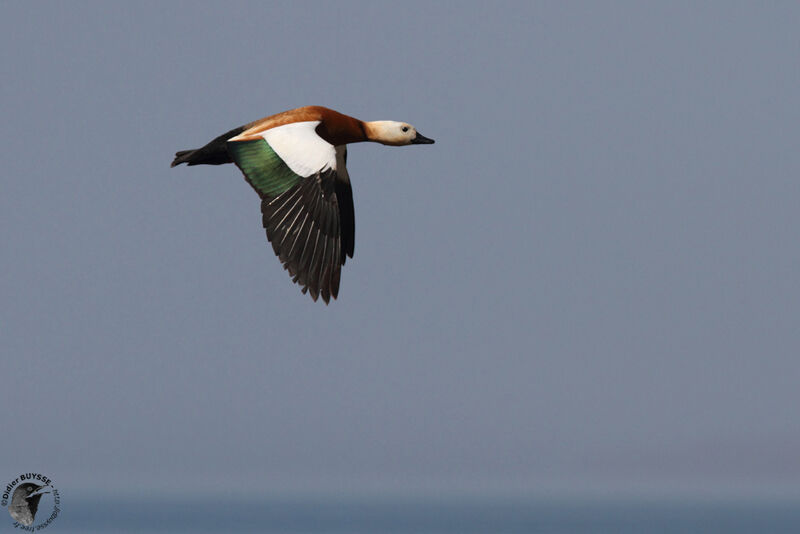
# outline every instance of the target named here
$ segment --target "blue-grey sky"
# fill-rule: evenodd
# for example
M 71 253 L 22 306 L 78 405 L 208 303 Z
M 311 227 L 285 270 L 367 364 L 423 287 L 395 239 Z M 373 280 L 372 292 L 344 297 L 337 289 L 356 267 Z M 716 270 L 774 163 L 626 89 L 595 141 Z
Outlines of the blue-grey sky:
M 0 399 L 0 477 L 41 470 L 65 488 L 318 490 L 631 488 L 732 489 L 759 492 L 800 489 L 800 149 L 800 6 L 794 3 L 707 2 L 376 3 L 7 2 L 0 8 L 2 173 L 0 177 Z M 436 145 L 395 148 L 369 144 L 350 146 L 349 163 L 356 210 L 356 255 L 343 269 L 340 299 L 327 307 L 300 294 L 275 258 L 262 229 L 258 199 L 234 166 L 168 168 L 175 151 L 199 146 L 232 127 L 283 110 L 312 103 L 365 119 L 410 121 Z

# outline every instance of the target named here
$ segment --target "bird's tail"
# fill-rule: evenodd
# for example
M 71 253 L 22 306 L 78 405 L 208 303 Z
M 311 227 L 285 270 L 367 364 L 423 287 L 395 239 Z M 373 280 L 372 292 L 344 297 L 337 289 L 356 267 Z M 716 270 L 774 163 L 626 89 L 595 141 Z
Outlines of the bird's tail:
M 179 151 L 175 154 L 175 158 L 171 164 L 171 167 L 175 167 L 175 166 L 183 163 L 192 164 L 192 157 L 196 151 L 196 148 L 191 150 L 185 150 Z
M 197 149 L 189 150 L 184 150 L 177 152 L 171 166 L 174 167 L 182 163 L 185 163 L 190 166 L 203 164 L 208 165 L 219 165 L 233 162 L 227 150 L 227 140 L 241 133 L 245 128 L 245 126 L 241 126 L 219 136 L 202 147 Z

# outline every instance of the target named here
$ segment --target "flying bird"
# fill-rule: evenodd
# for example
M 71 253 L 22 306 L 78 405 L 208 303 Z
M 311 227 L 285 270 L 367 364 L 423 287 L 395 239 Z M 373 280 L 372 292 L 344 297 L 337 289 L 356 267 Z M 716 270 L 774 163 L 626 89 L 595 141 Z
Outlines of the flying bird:
M 42 490 L 50 486 L 43 486 L 31 483 L 24 483 L 17 487 L 12 496 L 11 502 L 8 507 L 8 511 L 14 520 L 26 526 L 31 526 L 34 521 L 35 515 L 38 509 L 39 502 L 43 494 L 50 492 Z
M 353 258 L 355 226 L 352 190 L 346 166 L 348 143 L 374 142 L 392 146 L 416 144 L 433 144 L 434 140 L 421 135 L 409 123 L 390 121 L 363 121 L 320 106 L 308 106 L 287 111 L 255 121 L 222 134 L 201 148 L 177 152 L 171 165 L 215 165 L 235 163 L 243 173 L 246 180 L 260 196 L 263 226 L 276 255 L 295 282 L 316 301 L 319 296 L 327 303 L 338 296 L 341 270 L 348 256 Z

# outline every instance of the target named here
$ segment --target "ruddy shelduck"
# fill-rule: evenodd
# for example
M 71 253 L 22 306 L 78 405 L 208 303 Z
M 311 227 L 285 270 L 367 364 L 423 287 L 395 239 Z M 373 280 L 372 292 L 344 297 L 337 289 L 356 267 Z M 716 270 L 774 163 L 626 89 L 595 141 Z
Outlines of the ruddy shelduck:
M 184 163 L 188 165 L 235 163 L 260 197 L 263 224 L 274 251 L 295 282 L 316 301 L 320 295 L 325 303 L 338 296 L 341 271 L 347 256 L 353 258 L 355 226 L 352 191 L 346 166 L 348 143 L 373 142 L 394 146 L 417 144 L 431 144 L 435 141 L 420 134 L 409 123 L 390 121 L 363 121 L 320 106 L 309 106 L 287 111 L 258 120 L 222 134 L 201 148 L 176 152 L 172 167 Z

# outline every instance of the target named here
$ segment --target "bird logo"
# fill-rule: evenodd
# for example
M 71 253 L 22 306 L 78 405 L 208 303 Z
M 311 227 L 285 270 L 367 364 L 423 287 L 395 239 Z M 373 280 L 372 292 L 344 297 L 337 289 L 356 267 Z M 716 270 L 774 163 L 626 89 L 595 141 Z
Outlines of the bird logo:
M 50 492 L 51 487 L 46 485 L 44 486 L 31 483 L 23 483 L 15 489 L 8 507 L 8 511 L 13 519 L 23 525 L 30 526 L 33 524 L 40 501 L 43 495 Z
M 39 473 L 23 473 L 1 488 L 0 506 L 7 507 L 9 514 L 14 522 L 14 527 L 29 531 L 40 530 L 46 527 L 56 519 L 61 511 L 59 490 L 54 487 L 51 479 Z M 43 507 L 44 511 L 40 512 L 40 507 Z M 40 515 L 37 521 L 37 511 Z M 42 502 L 44 496 L 48 497 Z

